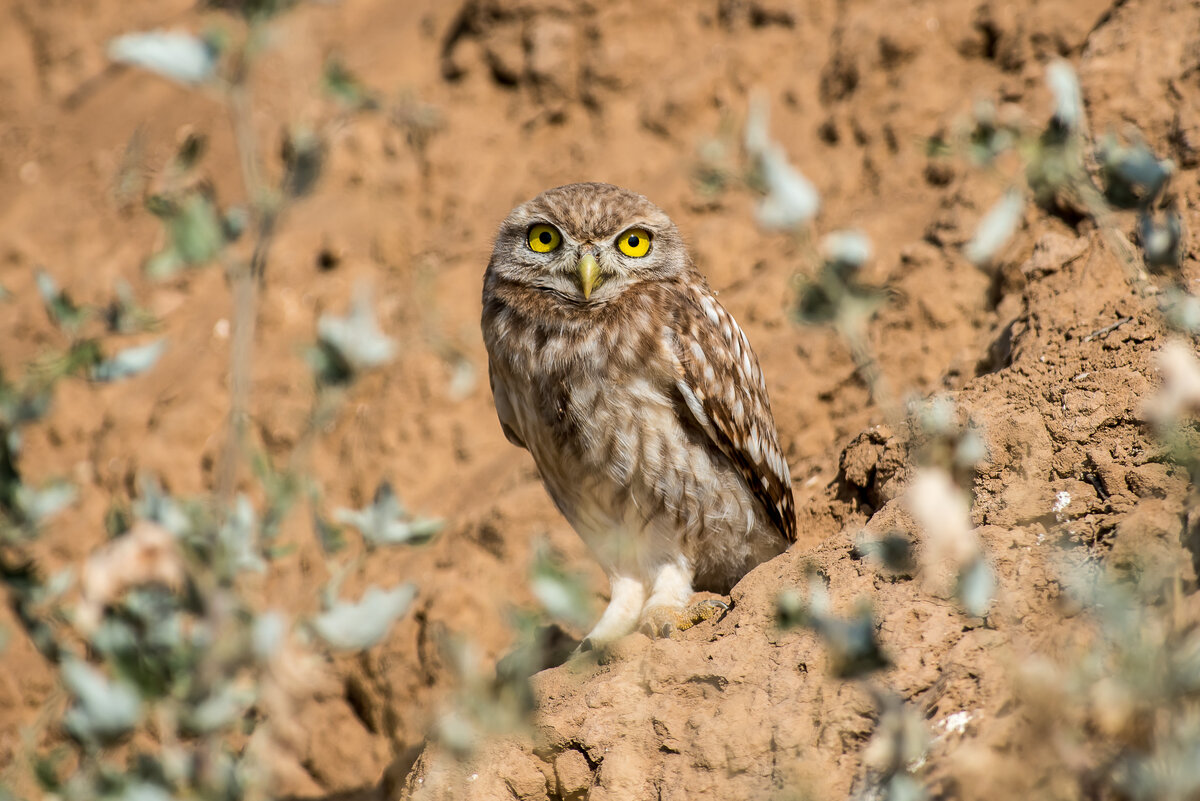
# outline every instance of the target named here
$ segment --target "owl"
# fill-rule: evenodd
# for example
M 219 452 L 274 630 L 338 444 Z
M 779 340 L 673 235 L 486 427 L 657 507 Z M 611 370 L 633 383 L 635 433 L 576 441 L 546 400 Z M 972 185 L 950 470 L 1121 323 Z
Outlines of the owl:
M 796 526 L 789 469 L 781 451 L 762 372 L 744 332 L 717 300 L 693 263 L 675 225 L 666 214 L 640 194 L 607 184 L 579 183 L 551 189 L 515 208 L 501 224 L 484 279 L 482 325 L 496 410 L 508 441 L 531 452 L 549 496 L 605 569 L 611 583 L 611 601 L 582 644 L 601 647 L 638 628 L 660 637 L 711 616 L 722 603 L 691 601 L 697 589 L 724 594 L 751 568 L 785 550 L 795 540 Z

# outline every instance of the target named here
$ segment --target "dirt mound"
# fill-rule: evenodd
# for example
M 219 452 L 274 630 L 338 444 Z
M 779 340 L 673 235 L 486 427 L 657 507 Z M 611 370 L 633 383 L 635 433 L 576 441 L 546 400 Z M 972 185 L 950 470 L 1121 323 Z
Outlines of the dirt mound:
M 1138 410 L 1156 381 L 1151 355 L 1164 341 L 1155 298 L 1136 293 L 1092 223 L 1030 211 L 993 275 L 968 265 L 960 250 L 1007 181 L 928 152 L 981 99 L 1046 114 L 1045 64 L 1057 56 L 1076 63 L 1094 128 L 1134 123 L 1181 168 L 1174 184 L 1187 229 L 1196 230 L 1200 5 L 1182 2 L 873 2 L 806 6 L 785 2 L 347 2 L 300 7 L 278 30 L 259 86 L 261 141 L 277 143 L 281 127 L 321 116 L 312 99 L 323 59 L 333 52 L 395 111 L 350 117 L 335 129 L 323 182 L 283 220 L 263 293 L 251 395 L 252 439 L 270 456 L 286 453 L 303 431 L 312 393 L 302 350 L 321 311 L 343 308 L 357 279 L 371 279 L 383 327 L 403 344 L 396 364 L 359 387 L 316 444 L 313 459 L 329 506 L 361 506 L 386 476 L 412 509 L 448 520 L 443 535 L 422 550 L 372 552 L 343 591 L 413 579 L 421 588 L 415 609 L 371 652 L 335 663 L 298 713 L 303 731 L 278 788 L 281 794 L 498 798 L 757 798 L 797 791 L 831 799 L 871 788 L 870 742 L 882 703 L 869 685 L 830 677 L 827 648 L 810 632 L 775 628 L 775 596 L 821 572 L 838 615 L 869 599 L 891 667 L 877 681 L 924 713 L 933 730 L 927 777 L 946 795 L 984 798 L 1051 787 L 1070 798 L 1083 791 L 1053 776 L 1052 750 L 1039 748 L 1024 657 L 1060 654 L 1076 623 L 1063 615 L 1058 545 L 1134 568 L 1148 553 L 1179 560 L 1185 480 L 1163 465 Z M 499 739 L 465 765 L 423 740 L 458 681 L 448 640 L 470 639 L 485 669 L 512 647 L 508 609 L 535 604 L 526 579 L 539 538 L 602 592 L 602 576 L 543 492 L 530 459 L 507 444 L 494 418 L 478 326 L 481 279 L 495 225 L 511 206 L 547 187 L 577 180 L 609 181 L 642 191 L 673 216 L 723 303 L 740 320 L 761 359 L 794 482 L 802 542 L 737 586 L 729 615 L 663 641 L 631 636 L 601 662 L 585 658 L 535 676 L 534 736 Z M 183 495 L 211 491 L 228 403 L 229 289 L 216 269 L 153 282 L 140 269 L 160 237 L 157 222 L 118 190 L 129 164 L 157 171 L 189 131 L 209 138 L 203 173 L 223 201 L 241 197 L 232 140 L 218 104 L 147 75 L 105 66 L 104 41 L 127 30 L 201 25 L 214 19 L 183 3 L 98 1 L 75 9 L 15 0 L 0 27 L 0 286 L 0 364 L 8 372 L 61 341 L 38 302 L 32 268 L 41 265 L 82 302 L 106 303 L 120 277 L 159 318 L 170 349 L 152 373 L 112 386 L 64 383 L 49 417 L 27 431 L 24 464 L 31 480 L 70 475 L 80 486 L 80 501 L 58 519 L 37 554 L 48 571 L 78 562 L 106 538 L 102 521 L 111 498 L 129 500 L 143 472 Z M 770 99 L 772 133 L 822 194 L 820 229 L 862 228 L 876 247 L 862 280 L 892 289 L 892 300 L 871 327 L 872 345 L 889 385 L 918 397 L 942 391 L 983 431 L 989 458 L 975 484 L 974 517 L 999 586 L 987 623 L 971 620 L 921 582 L 888 575 L 854 549 L 858 532 L 914 531 L 897 498 L 909 473 L 908 441 L 872 402 L 845 344 L 830 330 L 796 327 L 788 314 L 795 272 L 807 265 L 807 244 L 755 226 L 752 197 L 736 181 L 740 126 L 751 89 Z M 21 730 L 62 699 L 30 642 L 13 637 L 0 690 L 0 765 L 22 755 Z M 285 520 L 279 542 L 295 546 L 257 587 L 266 605 L 297 615 L 315 610 L 330 571 L 302 513 Z M 1184 277 L 1200 276 L 1191 256 Z

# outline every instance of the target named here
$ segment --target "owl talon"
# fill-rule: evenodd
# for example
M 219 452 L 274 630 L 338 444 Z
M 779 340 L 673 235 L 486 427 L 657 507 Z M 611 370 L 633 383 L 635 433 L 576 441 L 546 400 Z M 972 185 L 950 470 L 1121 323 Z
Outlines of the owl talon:
M 691 620 L 691 625 L 695 625 L 701 622 L 712 619 L 718 619 L 730 610 L 730 605 L 721 599 L 707 598 L 692 605 L 688 610 Z
M 674 610 L 663 608 L 657 608 L 643 613 L 643 618 L 638 630 L 652 639 L 668 638 L 674 626 L 674 617 L 678 613 Z
M 729 604 L 719 599 L 707 598 L 681 609 L 658 607 L 643 612 L 643 622 L 639 630 L 653 638 L 666 638 L 676 631 L 685 631 L 706 620 L 717 619 L 725 614 L 730 608 Z

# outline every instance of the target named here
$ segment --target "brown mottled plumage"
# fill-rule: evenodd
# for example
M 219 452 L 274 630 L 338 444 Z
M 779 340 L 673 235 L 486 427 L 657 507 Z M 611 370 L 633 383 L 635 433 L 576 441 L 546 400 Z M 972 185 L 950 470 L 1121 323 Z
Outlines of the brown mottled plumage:
M 731 315 L 718 303 L 688 255 L 675 224 L 643 196 L 608 184 L 574 184 L 552 189 L 513 210 L 501 226 L 485 277 L 482 327 L 490 359 L 491 384 L 502 428 L 510 441 L 529 450 L 556 505 L 597 556 L 613 582 L 612 602 L 589 636 L 595 644 L 611 641 L 641 624 L 659 634 L 666 624 L 687 626 L 685 610 L 694 588 L 724 593 L 752 567 L 784 550 L 795 538 L 794 506 L 788 467 L 781 452 L 761 370 L 747 339 Z M 623 252 L 616 241 L 632 232 L 651 246 L 640 258 Z M 551 225 L 560 238 L 544 235 L 549 252 L 534 250 L 533 227 Z

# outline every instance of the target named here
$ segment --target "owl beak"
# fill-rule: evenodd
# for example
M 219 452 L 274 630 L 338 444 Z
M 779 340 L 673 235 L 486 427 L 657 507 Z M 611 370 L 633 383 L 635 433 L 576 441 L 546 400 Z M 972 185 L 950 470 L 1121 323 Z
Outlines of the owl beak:
M 597 261 L 593 254 L 589 252 L 583 255 L 578 262 L 577 269 L 579 276 L 581 289 L 585 300 L 590 298 L 593 289 L 600 284 L 600 269 Z

